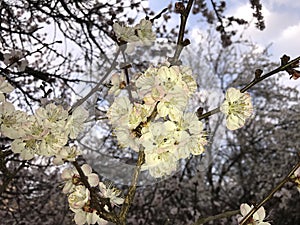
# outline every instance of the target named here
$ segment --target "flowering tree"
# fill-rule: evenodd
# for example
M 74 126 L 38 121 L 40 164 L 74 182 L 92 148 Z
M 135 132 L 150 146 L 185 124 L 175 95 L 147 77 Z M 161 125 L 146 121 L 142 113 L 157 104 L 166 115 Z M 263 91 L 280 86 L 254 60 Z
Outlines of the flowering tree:
M 119 0 L 115 2 L 47 1 L 43 2 L 29 1 L 1 2 L 1 27 L 3 31 L 0 56 L 1 64 L 0 93 L 1 136 L 2 140 L 1 161 L 2 182 L 0 192 L 3 197 L 5 217 L 14 216 L 15 206 L 10 206 L 9 196 L 22 189 L 17 185 L 12 185 L 13 179 L 44 167 L 53 178 L 42 190 L 54 190 L 61 189 L 76 224 L 105 224 L 109 222 L 126 225 L 130 207 L 139 206 L 134 201 L 138 186 L 162 182 L 179 171 L 194 170 L 191 174 L 183 173 L 179 180 L 190 180 L 195 187 L 194 208 L 179 206 L 172 208 L 171 215 L 179 213 L 184 208 L 190 218 L 180 220 L 200 224 L 221 218 L 229 218 L 240 213 L 233 224 L 253 224 L 268 225 L 263 205 L 275 196 L 287 196 L 278 192 L 289 180 L 299 188 L 299 162 L 294 161 L 279 183 L 269 182 L 261 196 L 250 191 L 257 190 L 256 184 L 248 185 L 248 190 L 243 190 L 248 197 L 237 198 L 233 190 L 246 179 L 247 173 L 256 174 L 254 170 L 257 165 L 242 156 L 253 151 L 272 146 L 273 139 L 258 142 L 269 130 L 279 136 L 288 134 L 289 125 L 298 126 L 288 117 L 273 130 L 274 121 L 283 119 L 273 111 L 258 107 L 257 121 L 266 125 L 262 128 L 250 121 L 258 101 L 275 101 L 259 88 L 261 84 L 271 85 L 266 79 L 285 70 L 295 81 L 299 76 L 299 57 L 292 60 L 286 55 L 282 56 L 280 66 L 263 71 L 258 68 L 247 83 L 238 76 L 239 70 L 219 71 L 220 61 L 215 61 L 213 73 L 217 74 L 219 82 L 204 88 L 200 84 L 201 75 L 197 76 L 193 70 L 192 61 L 184 63 L 184 51 L 192 42 L 185 37 L 187 20 L 191 11 L 196 14 L 201 12 L 210 24 L 214 21 L 213 12 L 220 23 L 215 29 L 220 33 L 222 48 L 229 50 L 232 45 L 235 32 L 229 29 L 232 23 L 243 24 L 247 21 L 232 17 L 227 18 L 222 15 L 226 5 L 225 1 L 212 2 L 213 11 L 209 11 L 204 1 L 177 2 L 155 15 L 140 2 L 125 3 Z M 188 165 L 191 161 L 195 166 L 202 163 L 202 157 L 210 160 L 205 178 L 212 195 L 209 213 L 219 215 L 203 218 L 196 207 L 198 199 L 205 200 L 204 196 L 197 198 L 197 187 L 201 181 L 196 175 L 195 168 Z M 150 55 L 151 59 L 157 59 L 156 50 L 165 58 L 157 63 L 141 63 L 136 61 L 137 53 L 149 51 L 157 36 L 170 40 L 177 37 L 176 46 L 170 49 L 170 44 L 159 45 Z M 180 15 L 180 29 L 165 36 L 166 30 L 154 32 L 155 21 L 165 23 L 170 19 L 168 10 Z M 62 53 L 56 47 L 61 41 L 50 42 L 42 31 L 52 27 L 53 33 L 58 29 L 65 37 L 65 45 L 74 45 L 74 49 L 66 50 Z M 218 88 L 226 94 L 212 110 L 200 89 Z M 218 165 L 213 167 L 213 154 L 216 147 L 211 144 L 220 132 L 227 133 L 225 148 L 228 155 L 217 153 Z M 219 196 L 227 187 L 230 199 L 235 199 L 233 206 L 240 205 L 240 210 L 223 211 Z M 260 1 L 251 1 L 257 20 L 257 28 L 264 29 Z M 297 157 L 297 146 L 284 143 L 283 147 L 291 149 L 287 158 L 283 152 L 279 155 L 289 160 Z M 120 158 L 115 167 L 105 171 L 105 166 L 111 163 L 102 153 Z M 134 13 L 139 16 L 142 9 L 147 17 L 135 21 L 127 15 Z M 286 106 L 298 113 L 299 108 L 291 101 Z M 139 221 L 131 217 L 128 221 L 147 224 L 146 216 Z M 57 171 L 64 187 L 53 186 L 52 182 L 58 182 Z M 41 193 L 30 191 L 30 200 L 36 199 Z M 287 94 L 295 94 L 289 100 L 297 101 L 298 94 L 295 90 Z M 219 129 L 223 117 L 228 131 Z M 121 159 L 134 160 L 134 165 L 122 163 Z M 266 152 L 266 156 L 276 159 L 280 153 L 272 154 Z M 75 48 L 82 53 L 80 57 L 72 56 Z M 287 97 L 279 91 L 275 93 L 282 100 Z M 48 177 L 42 176 L 37 183 L 42 188 L 42 181 Z M 156 221 L 167 225 L 170 219 Z M 255 201 L 252 207 L 243 200 Z M 166 55 L 162 55 L 162 47 L 167 48 Z M 81 78 L 89 70 L 88 79 Z M 123 185 L 128 185 L 127 191 L 121 190 Z M 64 222 L 65 218 L 62 214 L 59 221 Z M 122 22 L 119 15 L 128 20 Z M 251 96 L 252 89 L 257 100 Z M 102 71 L 98 78 L 96 71 Z M 234 133 L 239 128 L 243 132 Z M 217 112 L 219 117 L 213 121 Z M 100 160 L 95 156 L 100 153 Z M 142 55 L 140 61 L 147 57 Z M 118 170 L 118 175 L 112 172 Z M 162 202 L 157 199 L 152 202 Z M 112 48 L 117 50 L 111 53 Z

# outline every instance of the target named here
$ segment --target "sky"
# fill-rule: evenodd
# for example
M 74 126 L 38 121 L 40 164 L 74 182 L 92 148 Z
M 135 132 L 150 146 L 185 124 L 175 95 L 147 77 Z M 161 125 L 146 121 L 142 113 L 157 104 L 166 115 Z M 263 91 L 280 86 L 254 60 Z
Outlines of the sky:
M 269 50 L 272 56 L 272 59 L 277 60 L 284 54 L 286 54 L 294 58 L 300 55 L 300 1 L 294 0 L 262 0 L 263 9 L 263 13 L 265 20 L 266 28 L 262 31 L 255 28 L 255 21 L 252 22 L 248 30 L 244 33 L 245 37 L 249 37 L 254 42 L 263 47 L 272 44 Z M 251 20 L 253 11 L 249 3 L 249 0 L 227 0 L 227 8 L 224 15 L 231 15 L 242 18 L 247 20 Z M 157 13 L 169 4 L 169 1 L 149 0 L 149 6 Z M 197 25 L 197 17 L 192 15 L 189 21 L 194 31 L 202 28 Z M 191 31 L 195 34 L 198 33 Z M 177 20 L 173 22 L 178 22 Z

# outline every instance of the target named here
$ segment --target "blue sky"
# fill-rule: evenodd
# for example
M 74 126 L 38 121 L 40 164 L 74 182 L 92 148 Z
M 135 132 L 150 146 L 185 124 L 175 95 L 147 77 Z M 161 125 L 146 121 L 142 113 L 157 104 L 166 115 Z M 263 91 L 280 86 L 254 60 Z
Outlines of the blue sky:
M 300 53 L 300 1 L 294 0 L 262 0 L 263 8 L 263 14 L 265 18 L 266 28 L 265 30 L 261 31 L 255 28 L 254 21 L 253 22 L 245 33 L 245 37 L 249 37 L 254 42 L 263 47 L 272 43 L 270 50 L 273 59 L 277 60 L 284 54 L 290 55 L 292 58 L 297 57 Z M 225 12 L 226 15 L 232 15 L 246 19 L 251 20 L 253 11 L 250 6 L 249 0 L 228 0 L 227 3 L 227 9 Z M 170 1 L 153 0 L 149 0 L 149 6 L 157 13 L 162 9 L 168 5 Z M 192 16 L 189 21 L 191 26 L 194 29 L 201 29 L 201 27 L 197 26 L 197 20 L 196 16 Z M 179 20 L 173 18 L 172 24 L 176 24 Z M 197 18 L 200 18 L 198 14 Z

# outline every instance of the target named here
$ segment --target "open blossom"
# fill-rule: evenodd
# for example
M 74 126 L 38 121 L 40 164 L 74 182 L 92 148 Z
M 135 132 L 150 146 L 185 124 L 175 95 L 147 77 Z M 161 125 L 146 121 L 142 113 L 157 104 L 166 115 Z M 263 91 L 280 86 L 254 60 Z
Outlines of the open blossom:
M 14 139 L 19 138 L 25 135 L 25 127 L 26 127 L 30 126 L 31 122 L 29 118 L 26 113 L 19 110 L 15 110 L 14 106 L 12 103 L 8 102 L 3 102 L 0 106 L 0 115 L 1 133 L 7 137 Z
M 161 122 L 151 123 L 149 127 L 146 128 L 146 127 L 142 129 L 142 136 L 140 137 L 140 141 L 141 143 L 144 147 L 144 151 L 148 153 L 155 153 L 153 152 L 160 153 L 168 151 L 169 151 L 169 149 L 173 147 L 176 141 L 174 137 L 174 133 L 176 129 L 176 126 L 174 122 L 170 121 L 165 121 L 167 122 Z
M 43 123 L 44 126 L 51 128 L 55 127 L 59 127 L 64 128 L 65 126 L 65 122 L 68 117 L 68 112 L 65 110 L 64 110 L 62 106 L 53 104 L 52 102 L 44 107 L 40 107 L 40 108 L 36 110 L 35 115 L 39 123 Z
M 125 88 L 126 86 L 125 78 L 125 74 L 124 73 L 118 74 L 120 73 L 116 73 L 112 75 L 111 79 L 111 83 L 112 87 L 109 90 L 108 94 L 112 94 L 116 96 L 118 96 L 120 94 L 121 90 Z
M 166 64 L 157 67 L 151 66 L 144 73 L 140 74 L 132 85 L 136 95 L 131 99 L 125 95 L 116 98 L 107 113 L 108 118 L 114 129 L 114 133 L 117 137 L 118 142 L 121 147 L 129 147 L 136 151 L 143 149 L 145 153 L 145 163 L 142 167 L 143 170 L 149 170 L 150 175 L 157 178 L 164 176 L 169 175 L 177 169 L 178 160 L 190 157 L 191 154 L 196 155 L 202 154 L 207 141 L 203 131 L 203 126 L 195 115 L 185 113 L 189 99 L 196 90 L 197 85 L 192 75 L 192 71 L 188 67 L 180 66 L 173 66 Z M 119 84 L 118 76 L 116 84 Z
M 152 41 L 155 41 L 156 37 L 155 33 L 153 33 L 152 28 L 152 22 L 150 20 L 142 19 L 135 27 L 136 32 L 140 42 L 144 43 L 143 44 L 147 45 L 151 44 Z
M 159 178 L 170 175 L 177 170 L 177 159 L 175 155 L 171 152 L 175 152 L 171 149 L 168 151 L 160 153 L 146 153 L 145 151 L 145 162 L 142 166 L 141 170 L 148 170 L 150 175 L 156 178 Z
M 72 162 L 75 161 L 76 157 L 80 155 L 81 155 L 81 151 L 77 149 L 77 146 L 63 146 L 55 156 L 54 160 L 53 158 L 53 163 L 56 165 L 58 165 L 62 164 L 66 161 Z
M 114 23 L 113 25 L 113 29 L 115 33 L 118 38 L 119 39 L 128 42 L 135 42 L 139 40 L 139 39 L 135 34 L 135 29 L 133 27 L 129 27 L 118 23 Z
M 83 208 L 77 209 L 71 208 L 71 210 L 75 213 L 74 218 L 75 223 L 78 225 L 82 225 L 87 223 L 88 225 L 93 224 L 103 225 L 107 224 L 107 221 L 103 220 L 105 219 L 100 218 L 95 209 L 92 209 L 88 206 L 84 206 Z
M 13 91 L 14 89 L 13 87 L 10 83 L 6 82 L 4 77 L 0 76 L 0 102 L 4 102 L 5 101 L 5 97 L 4 95 L 5 93 L 9 93 Z
M 76 139 L 79 133 L 80 132 L 82 131 L 84 127 L 84 123 L 86 119 L 87 119 L 89 115 L 88 111 L 83 108 L 84 107 L 78 106 L 68 118 L 66 124 L 65 128 L 71 139 Z
M 80 208 L 84 207 L 85 204 L 89 201 L 90 193 L 88 189 L 85 186 L 81 185 L 77 185 L 74 190 L 68 197 L 69 206 L 72 208 L 76 209 L 80 209 Z
M 10 68 L 17 68 L 17 70 L 21 72 L 24 71 L 28 64 L 28 62 L 25 58 L 24 60 L 24 54 L 19 50 L 13 50 L 9 53 L 5 53 L 3 54 L 4 58 L 4 61 L 3 61 L 5 65 L 10 66 Z
M 15 139 L 11 144 L 11 148 L 14 153 L 19 153 L 22 159 L 27 160 L 29 160 L 33 158 L 35 154 L 39 151 L 39 148 L 40 142 L 36 140 L 29 140 Z
M 110 121 L 113 126 L 128 125 L 129 115 L 130 114 L 132 109 L 132 105 L 130 102 L 129 98 L 127 96 L 123 96 L 115 99 L 114 103 L 112 104 L 107 113 L 107 115 Z
M 203 153 L 205 149 L 204 150 L 204 146 L 208 144 L 207 143 L 206 135 L 203 130 L 203 122 L 199 121 L 196 115 L 192 113 L 185 113 L 179 121 L 178 124 L 178 129 L 177 127 L 178 132 L 174 135 L 177 135 L 177 140 L 179 144 L 178 145 L 177 154 L 179 158 L 184 158 L 188 157 L 190 153 L 193 155 L 199 155 Z
M 271 225 L 270 223 L 262 221 L 265 219 L 265 211 L 263 207 L 260 207 L 252 216 L 247 222 L 248 222 L 247 225 Z M 251 208 L 248 204 L 244 203 L 242 205 L 241 203 L 240 209 L 242 216 L 241 215 L 238 219 L 239 224 L 240 223 L 246 215 L 250 212 L 253 207 L 252 205 Z
M 66 182 L 62 192 L 64 193 L 68 193 L 74 191 L 75 186 L 81 183 L 80 175 L 79 175 L 78 171 L 74 168 L 67 168 L 65 169 L 64 169 L 61 176 L 64 181 Z M 92 168 L 87 164 L 85 164 L 81 166 L 81 168 L 84 174 L 87 178 L 88 179 L 88 183 L 93 187 L 97 186 L 99 182 L 99 178 L 97 174 L 93 173 L 92 172 Z
M 118 38 L 119 39 L 128 42 L 138 42 L 137 45 L 142 45 L 140 44 L 148 45 L 153 41 L 157 38 L 156 37 L 152 30 L 152 25 L 151 21 L 144 19 L 143 19 L 134 27 L 129 27 L 118 23 L 114 23 L 113 28 L 115 33 Z
M 110 200 L 110 202 L 112 206 L 117 205 L 119 205 L 123 203 L 124 201 L 124 199 L 120 197 L 118 197 L 121 193 L 122 192 L 111 185 L 111 184 L 106 186 L 103 182 L 99 182 L 100 193 L 102 197 L 111 199 Z
M 226 116 L 226 125 L 228 129 L 233 130 L 241 128 L 245 123 L 247 118 L 251 116 L 253 110 L 253 106 L 251 101 L 251 97 L 249 93 L 242 93 L 237 89 L 233 88 L 229 88 L 226 92 L 226 98 L 224 102 L 221 106 L 220 109 Z

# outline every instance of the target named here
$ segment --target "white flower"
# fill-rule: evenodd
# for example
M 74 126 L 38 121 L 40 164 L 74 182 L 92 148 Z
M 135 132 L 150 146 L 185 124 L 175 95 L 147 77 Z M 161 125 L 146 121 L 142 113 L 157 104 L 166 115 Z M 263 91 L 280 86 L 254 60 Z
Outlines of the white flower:
M 152 25 L 151 21 L 144 19 L 143 19 L 134 27 L 129 27 L 121 25 L 118 23 L 114 23 L 113 28 L 114 31 L 119 40 L 125 41 L 129 43 L 137 42 L 134 44 L 136 45 L 148 45 L 153 41 L 156 39 L 156 35 L 153 33 L 152 29 Z
M 133 106 L 133 107 L 130 114 L 129 115 L 129 120 L 128 125 L 130 129 L 134 129 L 142 122 L 146 122 L 148 117 L 150 116 L 154 109 L 154 106 L 152 105 L 148 105 L 136 103 Z
M 115 99 L 115 100 L 108 110 L 107 115 L 110 121 L 113 126 L 127 125 L 128 127 L 129 114 L 130 114 L 132 109 L 132 105 L 130 102 L 128 97 L 127 96 L 123 96 Z
M 9 93 L 13 91 L 14 89 L 14 87 L 10 84 L 7 82 L 6 82 L 4 77 L 0 76 L 0 102 L 4 102 L 5 100 L 4 93 Z
M 8 102 L 3 102 L 0 106 L 0 115 L 1 133 L 7 137 L 14 139 L 19 138 L 25 135 L 25 127 L 31 126 L 31 122 L 29 118 L 26 113 L 18 110 L 15 110 L 14 105 Z
M 185 113 L 181 119 L 178 123 L 178 129 L 176 130 L 182 131 L 175 134 L 177 134 L 178 148 L 177 153 L 180 158 L 186 158 L 188 156 L 186 152 L 196 155 L 202 154 L 205 150 L 204 147 L 207 143 L 206 137 L 204 132 L 203 131 L 203 122 L 199 121 L 196 115 L 192 113 Z M 182 156 L 187 155 L 186 157 Z
M 121 147 L 128 147 L 135 151 L 139 152 L 139 142 L 137 138 L 137 134 L 136 134 L 130 130 L 126 127 L 121 126 L 116 128 L 115 127 L 114 134 L 116 135 L 118 142 L 118 143 L 120 146 Z
M 168 151 L 160 153 L 146 153 L 145 151 L 145 162 L 142 166 L 142 170 L 148 170 L 151 176 L 155 177 L 156 178 L 160 178 L 166 176 L 171 175 L 171 173 L 176 171 L 177 167 L 177 160 L 175 156 L 171 153 L 172 149 L 169 150 L 171 151 Z
M 3 54 L 4 58 L 4 64 L 10 67 L 11 68 L 17 68 L 17 70 L 21 72 L 24 71 L 28 64 L 28 62 L 25 58 L 24 60 L 24 56 L 22 52 L 18 50 L 13 50 L 9 53 L 5 53 Z
M 61 176 L 64 181 L 66 182 L 62 192 L 64 193 L 68 193 L 73 191 L 76 185 L 81 184 L 81 179 L 78 172 L 75 168 L 68 168 L 64 169 Z M 85 164 L 81 166 L 81 168 L 84 174 L 87 178 L 88 179 L 88 183 L 93 187 L 97 186 L 99 182 L 99 178 L 97 174 L 93 173 L 92 172 L 92 168 L 87 164 Z
M 77 225 L 82 225 L 86 223 L 88 224 L 88 225 L 97 223 L 99 225 L 104 225 L 108 222 L 98 216 L 100 215 L 97 215 L 97 211 L 87 206 L 84 206 L 83 209 L 75 209 L 71 208 L 71 210 L 75 213 L 74 220 Z
M 56 166 L 57 165 L 63 164 L 66 161 L 72 162 L 75 161 L 76 157 L 80 155 L 81 155 L 81 151 L 77 149 L 77 146 L 73 145 L 75 146 L 66 146 L 62 147 L 58 153 L 56 154 L 54 160 L 53 158 L 53 162 Z
M 271 225 L 271 224 L 267 222 L 263 222 L 263 221 L 265 218 L 265 211 L 263 207 L 260 207 L 247 222 L 247 225 Z M 246 215 L 250 212 L 253 207 L 252 205 L 251 208 L 248 204 L 244 203 L 242 205 L 241 203 L 240 210 L 242 215 L 243 216 L 238 218 L 238 222 L 241 222 Z
M 39 151 L 39 142 L 35 140 L 29 140 L 15 139 L 11 144 L 11 148 L 14 153 L 20 153 L 21 158 L 25 160 L 29 160 L 33 158 L 35 154 Z
M 168 151 L 174 146 L 175 142 L 174 133 L 176 129 L 176 126 L 174 122 L 170 121 L 165 121 L 167 122 L 152 122 L 149 127 L 150 128 L 146 127 L 142 129 L 142 133 L 143 133 L 139 140 L 140 142 L 144 147 L 144 151 L 150 153 L 161 153 L 167 151 Z
M 173 121 L 177 121 L 181 118 L 186 107 L 188 102 L 188 98 L 185 94 L 181 88 L 176 88 L 179 86 L 177 86 L 171 91 L 158 103 L 157 107 L 157 111 L 159 115 L 159 116 L 164 117 L 169 116 L 169 118 Z
M 99 182 L 100 193 L 102 197 L 111 199 L 110 200 L 110 202 L 112 206 L 117 205 L 119 205 L 123 203 L 124 201 L 124 199 L 120 197 L 118 197 L 121 193 L 121 191 L 115 188 L 110 184 L 107 187 L 103 182 Z
M 221 105 L 220 109 L 226 116 L 226 125 L 228 129 L 233 130 L 241 128 L 245 123 L 246 119 L 250 117 L 252 113 L 253 109 L 251 98 L 250 94 L 246 93 L 242 93 L 237 89 L 233 88 L 229 88 L 226 93 L 226 99 L 222 105 Z
M 62 106 L 58 106 L 52 103 L 51 103 L 43 107 L 38 108 L 35 113 L 37 119 L 41 124 L 42 122 L 44 126 L 52 128 L 55 127 L 63 127 L 64 129 L 66 120 L 68 117 L 68 112 L 65 110 L 64 110 Z
M 138 37 L 140 42 L 142 42 L 142 44 L 147 45 L 151 44 L 151 42 L 155 41 L 156 37 L 155 33 L 153 33 L 152 28 L 152 24 L 150 20 L 142 19 L 135 27 L 135 29 L 137 32 Z
M 79 106 L 73 111 L 72 115 L 69 116 L 67 120 L 66 126 L 65 128 L 71 139 L 76 139 L 80 131 L 81 132 L 83 130 L 85 121 L 88 117 L 89 116 L 88 111 L 83 108 L 84 107 Z
M 68 137 L 67 137 L 65 132 L 50 132 L 44 136 L 41 141 L 39 154 L 41 155 L 48 156 L 56 155 L 60 152 L 62 147 L 67 144 L 68 140 Z
M 128 42 L 135 42 L 139 40 L 139 39 L 135 34 L 135 29 L 133 27 L 129 27 L 122 25 L 121 25 L 118 23 L 114 23 L 113 25 L 113 29 L 115 33 L 118 38 L 119 39 Z
M 118 96 L 121 90 L 125 88 L 126 86 L 125 78 L 125 74 L 122 72 L 121 74 L 117 73 L 113 74 L 111 78 L 111 82 L 112 86 L 109 90 L 108 94 L 113 94 L 114 96 Z
M 90 194 L 89 190 L 84 186 L 82 185 L 80 185 L 75 187 L 74 192 L 71 193 L 68 197 L 69 206 L 72 208 L 76 209 L 80 209 L 80 208 L 84 207 L 84 205 L 88 202 Z

